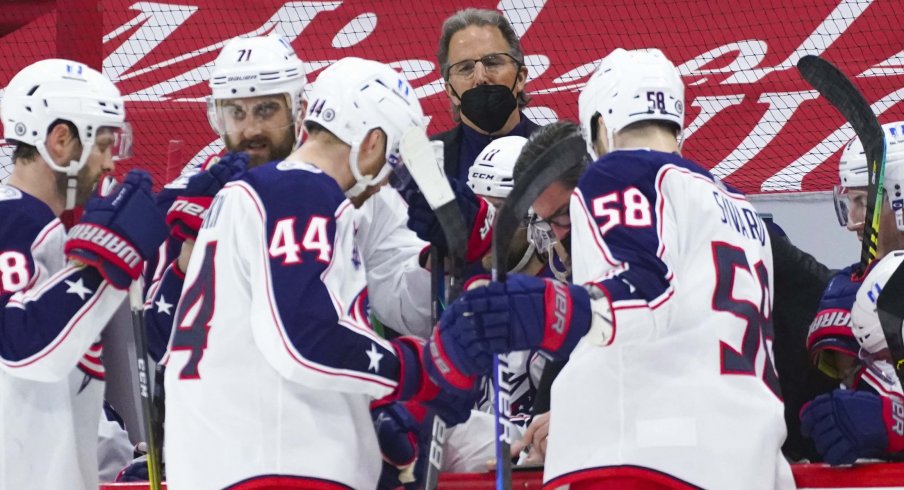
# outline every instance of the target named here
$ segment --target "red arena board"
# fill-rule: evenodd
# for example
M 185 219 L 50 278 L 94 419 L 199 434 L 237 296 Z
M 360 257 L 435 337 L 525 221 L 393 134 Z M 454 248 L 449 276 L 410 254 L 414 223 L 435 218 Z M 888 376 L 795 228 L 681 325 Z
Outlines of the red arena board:
M 851 467 L 832 468 L 822 464 L 801 464 L 791 465 L 799 489 L 904 489 L 904 463 L 871 463 L 855 465 Z M 491 490 L 495 488 L 495 475 L 491 473 L 473 473 L 469 474 L 443 474 L 438 488 L 442 490 Z M 542 489 L 542 473 L 538 471 L 513 471 L 512 489 Z M 127 483 L 101 485 L 100 490 L 148 490 L 147 484 Z

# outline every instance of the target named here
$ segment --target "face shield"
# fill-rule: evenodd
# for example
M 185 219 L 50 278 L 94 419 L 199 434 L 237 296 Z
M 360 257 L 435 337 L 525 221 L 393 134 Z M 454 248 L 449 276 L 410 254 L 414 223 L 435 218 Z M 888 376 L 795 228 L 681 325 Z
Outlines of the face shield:
M 124 160 L 132 156 L 133 134 L 131 123 L 126 122 L 120 127 L 101 127 L 98 131 L 97 137 L 95 139 L 95 144 L 103 144 L 103 140 L 108 133 L 112 137 L 112 143 L 110 147 L 113 160 L 118 161 Z
M 849 228 L 856 228 L 863 225 L 865 221 L 867 194 L 866 190 L 858 188 L 848 188 L 837 184 L 833 189 L 833 201 L 837 219 L 841 226 Z
M 293 127 L 292 113 L 288 94 L 275 95 L 246 98 L 224 99 L 218 99 L 208 98 L 208 114 L 211 124 L 219 134 L 235 141 L 241 140 L 246 131 L 250 129 L 256 133 L 278 132 Z

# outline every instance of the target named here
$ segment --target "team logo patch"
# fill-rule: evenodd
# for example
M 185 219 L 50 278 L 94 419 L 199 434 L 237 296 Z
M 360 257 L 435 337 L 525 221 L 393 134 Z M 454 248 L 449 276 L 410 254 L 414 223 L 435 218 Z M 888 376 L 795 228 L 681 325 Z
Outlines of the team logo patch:
M 25 124 L 24 124 L 20 122 L 16 124 L 14 130 L 17 136 L 23 136 L 26 132 L 27 130 Z
M 682 101 L 678 100 L 675 103 L 675 109 L 677 113 L 682 114 L 684 111 L 684 105 Z
M 333 109 L 328 109 L 323 110 L 323 114 L 322 117 L 324 121 L 329 122 L 333 120 L 335 116 L 335 113 Z

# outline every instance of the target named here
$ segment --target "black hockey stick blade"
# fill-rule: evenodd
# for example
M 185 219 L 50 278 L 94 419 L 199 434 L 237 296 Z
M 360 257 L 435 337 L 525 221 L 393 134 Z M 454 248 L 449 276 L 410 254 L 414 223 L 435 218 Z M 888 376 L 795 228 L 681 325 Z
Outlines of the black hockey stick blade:
M 449 289 L 447 293 L 448 302 L 454 301 L 461 293 L 466 250 L 468 238 L 468 233 L 460 210 L 458 206 L 457 201 L 453 200 L 434 210 L 445 236 L 448 249 L 451 269 Z
M 883 130 L 869 104 L 862 94 L 838 68 L 824 59 L 814 55 L 805 55 L 798 61 L 797 68 L 810 85 L 814 88 L 839 111 L 850 124 L 863 145 L 868 165 L 868 188 L 866 212 L 861 254 L 861 271 L 865 269 L 875 259 L 877 252 L 879 217 L 882 206 L 882 189 L 885 154 L 885 147 Z
M 904 266 L 899 266 L 884 285 L 876 303 L 880 323 L 883 330 L 896 371 L 900 373 L 899 367 L 904 366 L 904 338 L 902 338 L 902 326 L 904 326 Z
M 548 186 L 560 178 L 565 172 L 577 166 L 587 158 L 585 141 L 577 135 L 560 141 L 548 148 L 529 164 L 498 211 L 493 234 L 494 280 L 504 282 L 507 273 L 508 251 L 515 232 L 535 200 Z

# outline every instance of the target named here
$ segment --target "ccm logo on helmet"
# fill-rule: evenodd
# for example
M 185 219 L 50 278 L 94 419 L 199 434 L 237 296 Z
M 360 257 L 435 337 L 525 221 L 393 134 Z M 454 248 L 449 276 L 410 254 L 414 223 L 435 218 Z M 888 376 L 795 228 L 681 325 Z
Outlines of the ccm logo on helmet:
M 472 172 L 472 177 L 480 179 L 492 179 L 494 175 L 475 172 L 473 174 Z
M 95 226 L 87 224 L 78 224 L 72 228 L 70 235 L 70 239 L 84 241 L 96 244 L 101 246 L 113 255 L 121 259 L 128 267 L 133 268 L 138 267 L 141 261 L 141 257 L 131 245 L 114 233 L 108 230 Z

